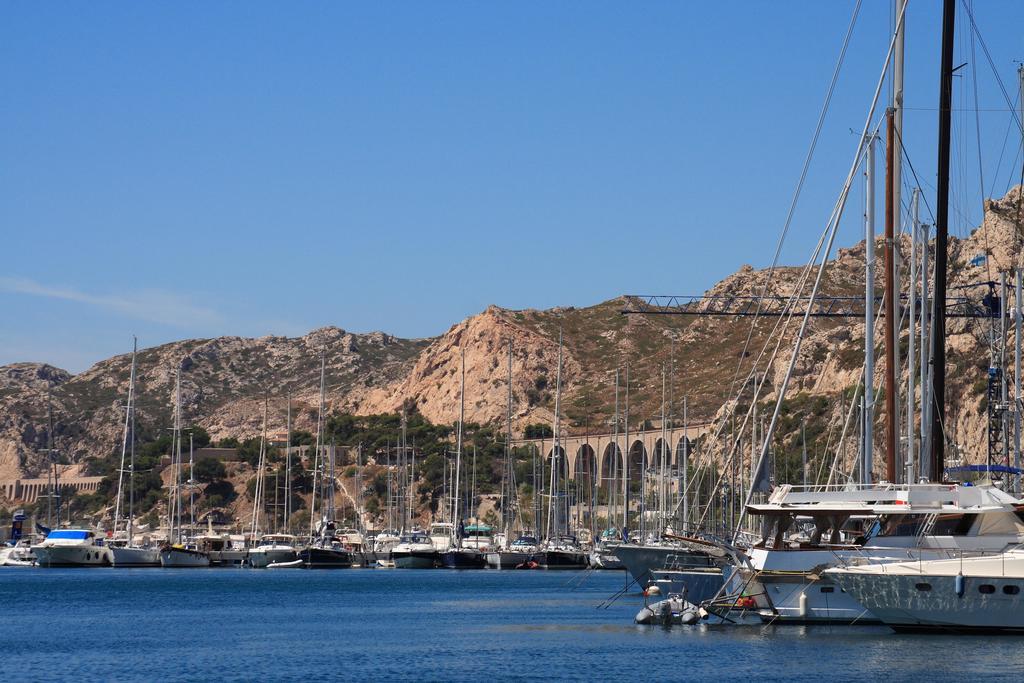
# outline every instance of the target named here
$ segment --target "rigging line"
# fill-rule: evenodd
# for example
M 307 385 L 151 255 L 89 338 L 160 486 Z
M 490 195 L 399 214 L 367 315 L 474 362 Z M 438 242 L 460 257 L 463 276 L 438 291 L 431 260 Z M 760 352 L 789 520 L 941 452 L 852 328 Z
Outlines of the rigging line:
M 744 388 L 752 377 L 754 381 L 754 393 L 740 429 L 740 433 L 744 432 L 767 378 L 767 370 L 759 383 L 757 382 L 756 369 L 767 351 L 772 337 L 777 341 L 766 367 L 772 367 L 786 337 L 786 333 L 774 334 L 784 322 L 786 328 L 795 317 L 795 306 L 797 298 L 806 286 L 807 280 L 817 261 L 821 250 L 831 232 L 833 240 L 837 228 L 833 224 L 841 221 L 843 210 L 850 191 L 853 175 L 849 176 L 820 237 L 813 254 L 801 273 L 790 299 L 776 323 L 773 331 L 743 383 Z M 713 454 L 711 448 L 697 466 L 700 472 L 691 482 L 696 490 L 700 490 L 705 478 L 704 465 L 710 470 L 712 465 Z M 730 448 L 722 447 L 721 459 L 731 467 L 738 450 L 738 442 L 733 441 Z M 731 412 L 722 417 L 712 438 L 717 443 L 732 416 Z M 850 173 L 855 175 L 865 151 L 864 136 L 858 144 L 858 155 Z M 880 119 L 871 133 L 870 138 L 876 137 L 884 120 Z M 716 491 L 725 475 L 720 474 L 712 489 Z M 698 521 L 698 525 L 703 523 L 709 512 L 707 508 Z M 864 125 L 867 127 L 873 115 L 873 109 Z M 738 453 L 742 463 L 743 453 Z M 730 410 L 735 410 L 735 403 Z
M 832 249 L 849 192 L 866 147 L 871 121 L 874 117 L 876 109 L 895 46 L 900 26 L 904 19 L 907 4 L 903 4 L 897 24 L 897 30 L 892 36 L 866 118 L 855 156 L 834 211 L 835 220 L 829 227 L 829 234 L 827 244 L 817 271 L 810 298 L 812 303 L 817 296 L 827 268 L 828 257 Z M 809 323 L 811 310 L 809 306 L 804 313 L 788 367 L 778 394 L 775 407 L 764 441 L 755 471 L 759 472 L 764 461 L 774 433 L 785 396 L 802 344 Z M 745 510 L 751 499 L 752 490 L 746 500 L 733 536 L 733 542 L 737 538 L 745 516 Z
M 1024 138 L 1023 140 L 1018 144 L 1014 159 L 1010 166 L 1010 172 L 1008 176 L 1006 187 L 1003 194 L 1007 194 L 1009 191 L 1015 178 L 1014 170 L 1016 169 L 1018 160 L 1021 156 L 1021 152 L 1024 151 Z
M 989 197 L 993 197 L 994 190 L 1005 153 L 1009 137 L 1009 133 L 1013 126 L 1013 121 L 1011 120 L 1008 124 L 1001 147 L 1000 153 L 993 176 L 991 186 L 988 192 Z M 1017 93 L 1019 97 L 1019 87 Z
M 1022 129 L 1021 121 L 1017 114 L 1016 108 L 1009 98 L 1005 87 L 989 51 L 986 43 L 977 26 L 971 9 L 968 5 L 966 0 L 961 0 L 970 22 L 973 33 L 977 35 L 978 40 L 984 52 L 989 64 L 1013 118 Z
M 799 201 L 830 105 L 860 11 L 862 0 L 857 0 L 851 18 L 831 80 L 820 112 L 812 139 L 804 160 L 801 172 L 773 258 L 771 266 L 766 274 L 762 288 L 762 297 L 766 294 L 768 285 L 772 278 L 771 276 L 777 266 L 785 240 L 789 230 Z M 757 322 L 761 307 L 760 301 L 753 319 L 730 386 L 730 395 L 734 392 L 737 379 Z
M 950 109 L 951 112 L 960 112 L 964 111 L 971 112 L 998 113 L 1004 113 L 1012 110 L 1004 108 L 957 108 L 955 107 Z M 906 111 L 915 111 L 938 112 L 938 107 L 905 107 L 902 108 Z
M 910 156 L 903 143 L 902 136 L 897 132 L 897 138 L 900 144 L 901 149 L 918 187 L 925 187 L 918 176 L 910 158 Z M 925 205 L 927 211 L 933 226 L 935 222 L 935 218 L 925 194 L 921 192 L 920 196 Z

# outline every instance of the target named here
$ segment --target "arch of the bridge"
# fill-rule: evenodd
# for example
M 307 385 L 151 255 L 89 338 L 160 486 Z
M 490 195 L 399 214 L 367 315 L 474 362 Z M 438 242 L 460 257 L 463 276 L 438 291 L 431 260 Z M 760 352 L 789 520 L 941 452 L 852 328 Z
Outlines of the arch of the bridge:
M 674 450 L 674 465 L 677 467 L 681 467 L 684 460 L 684 445 L 685 447 L 685 456 L 688 462 L 692 463 L 693 451 L 692 440 L 688 439 L 684 434 L 678 441 Z
M 560 479 L 564 482 L 569 476 L 569 463 L 564 448 L 561 446 L 557 446 L 558 456 L 558 462 L 560 473 Z M 551 460 L 555 453 L 555 448 L 551 448 L 548 452 L 546 461 L 550 467 Z M 548 470 L 545 476 L 545 480 L 548 481 L 550 477 L 550 470 Z
M 628 452 L 629 474 L 630 483 L 641 481 L 649 463 L 648 452 L 643 440 L 637 438 L 630 447 Z
M 593 447 L 588 443 L 583 443 L 577 448 L 575 456 L 573 459 L 569 475 L 574 481 L 578 481 L 581 486 L 589 488 L 596 481 L 598 469 L 597 468 L 597 458 Z
M 623 468 L 623 460 L 621 448 L 615 443 L 611 441 L 605 448 L 601 458 L 601 474 L 600 483 L 601 487 L 606 489 L 612 485 L 613 480 L 621 480 Z
M 658 437 L 655 442 L 650 465 L 660 471 L 664 461 L 665 466 L 669 467 L 673 466 L 671 446 L 669 441 Z

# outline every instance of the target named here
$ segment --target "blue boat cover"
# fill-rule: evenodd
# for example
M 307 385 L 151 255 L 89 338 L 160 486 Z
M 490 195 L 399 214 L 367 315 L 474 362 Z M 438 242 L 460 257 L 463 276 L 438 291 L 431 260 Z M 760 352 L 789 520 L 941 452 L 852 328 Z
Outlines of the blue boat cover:
M 52 530 L 47 537 L 48 540 L 56 539 L 79 540 L 84 540 L 88 538 L 89 532 L 85 530 L 63 530 Z

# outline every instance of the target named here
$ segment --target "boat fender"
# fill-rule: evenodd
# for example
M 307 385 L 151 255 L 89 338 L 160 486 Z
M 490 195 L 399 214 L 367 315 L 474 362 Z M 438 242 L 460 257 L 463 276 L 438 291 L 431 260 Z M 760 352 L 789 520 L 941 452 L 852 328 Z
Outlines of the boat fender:
M 961 571 L 955 576 L 955 591 L 958 598 L 962 598 L 965 593 L 965 578 Z
M 651 585 L 645 590 L 644 594 L 647 596 L 657 596 L 661 594 L 660 588 L 656 585 Z
M 649 624 L 653 621 L 654 613 L 649 607 L 644 607 L 635 617 L 635 623 L 645 625 Z
M 808 600 L 806 592 L 802 592 L 799 597 L 798 602 L 798 613 L 800 617 L 806 617 L 808 612 Z

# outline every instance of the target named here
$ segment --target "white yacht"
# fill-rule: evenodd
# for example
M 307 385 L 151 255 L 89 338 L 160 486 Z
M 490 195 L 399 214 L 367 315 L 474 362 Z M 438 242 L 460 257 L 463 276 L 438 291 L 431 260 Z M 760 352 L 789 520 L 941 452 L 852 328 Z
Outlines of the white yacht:
M 429 537 L 435 551 L 439 553 L 443 553 L 455 546 L 456 527 L 453 523 L 438 522 L 430 524 L 429 533 Z
M 1003 553 L 935 560 L 856 565 L 826 570 L 822 576 L 839 585 L 868 609 L 881 621 L 897 631 L 906 632 L 932 631 L 962 633 L 1009 632 L 1024 633 L 1024 549 L 1016 546 Z
M 210 566 L 210 554 L 200 551 L 193 546 L 178 545 L 166 545 L 159 550 L 160 565 L 165 568 L 202 568 Z
M 461 543 L 462 548 L 468 548 L 483 552 L 489 551 L 494 545 L 493 528 L 487 525 L 477 523 L 465 526 L 463 530 L 464 534 Z
M 869 608 L 831 581 L 823 570 L 855 561 L 875 564 L 908 561 L 924 561 L 955 557 L 966 553 L 997 552 L 1024 539 L 1024 522 L 1016 515 L 1018 500 L 991 485 L 925 484 L 911 486 L 882 484 L 812 491 L 788 485 L 778 486 L 766 504 L 749 504 L 747 512 L 762 519 L 762 537 L 741 556 L 725 590 L 731 596 L 711 607 L 715 614 L 731 613 L 735 597 L 752 598 L 762 619 L 774 623 L 866 623 L 879 621 Z
M 394 567 L 394 563 L 392 557 L 392 550 L 400 543 L 401 539 L 397 533 L 389 530 L 378 533 L 373 540 L 372 556 L 369 558 L 374 560 L 377 566 L 386 567 Z
M 54 529 L 38 544 L 31 546 L 31 550 L 39 567 L 107 566 L 111 563 L 108 549 L 93 531 L 81 529 Z
M 420 530 L 401 536 L 400 542 L 392 549 L 391 553 L 395 568 L 402 569 L 420 569 L 433 568 L 437 562 L 438 552 L 431 537 L 424 535 Z
M 298 557 L 295 545 L 295 537 L 288 534 L 266 534 L 261 537 L 257 546 L 249 550 L 248 559 L 250 566 L 257 568 L 264 568 L 273 563 L 286 563 L 295 561 Z
M 133 544 L 126 539 L 111 541 L 108 545 L 111 565 L 115 567 L 161 567 L 159 548 L 154 546 Z
M 515 540 L 505 549 L 495 549 L 488 553 L 486 558 L 488 567 L 499 569 L 515 568 L 531 560 L 539 548 L 538 540 L 534 536 L 522 535 Z

